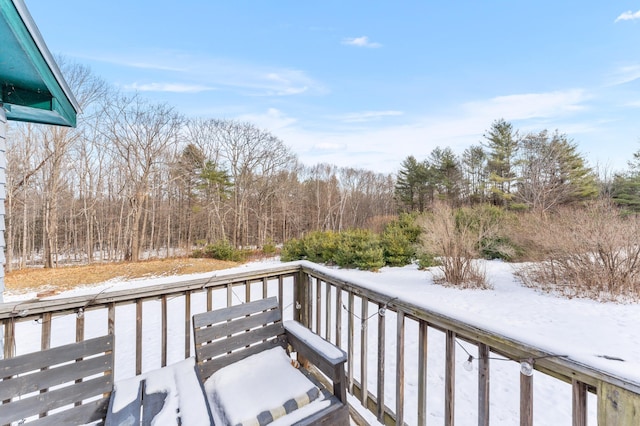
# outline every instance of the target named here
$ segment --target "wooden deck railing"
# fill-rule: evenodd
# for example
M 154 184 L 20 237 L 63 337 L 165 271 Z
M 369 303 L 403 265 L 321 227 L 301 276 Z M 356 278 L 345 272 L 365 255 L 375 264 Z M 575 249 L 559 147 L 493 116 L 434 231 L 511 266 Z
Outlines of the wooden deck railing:
M 4 358 L 109 333 L 115 335 L 115 380 L 121 379 L 173 363 L 192 355 L 191 316 L 195 313 L 276 295 L 286 320 L 294 318 L 348 352 L 348 391 L 382 423 L 426 425 L 429 413 L 435 408 L 427 405 L 428 377 L 427 372 L 434 355 L 428 348 L 434 332 L 443 334 L 444 350 L 436 355 L 444 365 L 444 384 L 441 390 L 429 388 L 429 392 L 442 392 L 444 425 L 453 425 L 456 417 L 456 352 L 470 355 L 477 364 L 477 419 L 478 425 L 488 425 L 490 418 L 490 362 L 497 357 L 515 361 L 530 360 L 538 374 L 568 383 L 571 387 L 570 417 L 574 426 L 586 425 L 588 420 L 587 399 L 595 400 L 597 405 L 597 425 L 640 425 L 640 384 L 574 361 L 438 313 L 425 310 L 409 300 L 398 299 L 344 280 L 330 270 L 307 262 L 300 262 L 231 274 L 221 274 L 209 278 L 174 282 L 167 284 L 98 293 L 92 295 L 29 301 L 0 305 L 0 322 L 4 330 Z M 520 425 L 533 425 L 533 376 L 514 373 L 514 388 L 520 388 Z M 416 366 L 417 376 L 405 377 L 406 365 Z M 415 352 L 409 353 L 405 347 L 407 342 L 415 343 Z M 549 398 L 554 395 L 536 395 Z

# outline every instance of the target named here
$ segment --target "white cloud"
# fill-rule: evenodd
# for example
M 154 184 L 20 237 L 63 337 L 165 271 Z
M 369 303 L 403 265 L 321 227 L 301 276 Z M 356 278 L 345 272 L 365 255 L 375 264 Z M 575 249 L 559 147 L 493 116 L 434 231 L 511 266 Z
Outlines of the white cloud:
M 386 173 L 394 172 L 408 155 L 413 155 L 417 158 L 426 158 L 436 146 L 450 146 L 455 152 L 460 153 L 469 146 L 480 142 L 484 133 L 494 120 L 501 118 L 515 122 L 514 127 L 528 131 L 559 128 L 562 132 L 587 134 L 595 130 L 595 125 L 577 120 L 575 115 L 588 109 L 586 103 L 591 97 L 586 91 L 578 89 L 552 92 L 506 95 L 462 104 L 445 114 L 437 114 L 415 118 L 404 118 L 404 123 L 382 126 L 378 123 L 371 126 L 345 129 L 343 124 L 334 129 L 329 122 L 319 131 L 308 130 L 290 118 L 286 126 L 266 127 L 271 130 L 296 152 L 303 163 L 310 165 L 325 162 L 342 167 L 358 167 Z M 270 114 L 273 120 L 284 117 L 284 113 L 278 111 L 275 118 Z
M 339 118 L 341 121 L 349 123 L 364 122 L 373 121 L 378 120 L 385 117 L 395 116 L 399 116 L 404 115 L 402 111 L 387 110 L 389 111 L 368 111 L 352 113 L 346 114 Z
M 542 93 L 520 94 L 500 96 L 483 101 L 466 103 L 463 107 L 471 114 L 486 117 L 493 117 L 490 119 L 503 118 L 507 120 L 521 120 L 537 118 L 559 117 L 585 109 L 584 103 L 589 97 L 585 91 L 580 89 Z
M 90 59 L 125 67 L 129 69 L 142 69 L 154 71 L 153 78 L 146 72 L 142 74 L 133 70 L 126 70 L 132 78 L 152 78 L 157 80 L 186 81 L 190 83 L 174 83 L 175 87 L 168 86 L 169 91 L 180 91 L 180 86 L 198 88 L 213 88 L 232 90 L 244 96 L 287 96 L 303 94 L 324 94 L 327 90 L 322 85 L 302 70 L 208 56 L 206 54 L 194 55 L 176 51 L 148 51 L 121 55 L 104 54 Z M 162 85 L 155 86 L 145 86 L 136 90 L 154 90 L 162 89 Z M 135 85 L 142 86 L 138 83 L 127 84 L 131 87 Z
M 313 147 L 314 150 L 323 151 L 342 151 L 347 148 L 346 147 L 345 145 L 337 143 L 327 142 L 322 142 L 315 144 Z
M 619 85 L 624 84 L 640 79 L 640 64 L 635 64 L 621 67 L 617 70 L 616 70 L 611 78 L 610 85 Z
M 370 41 L 367 36 L 360 36 L 362 37 L 351 38 L 347 38 L 343 39 L 342 44 L 354 46 L 358 47 L 373 48 L 377 48 L 382 47 L 382 44 L 375 42 Z
M 162 92 L 185 93 L 197 93 L 206 91 L 215 90 L 214 88 L 202 85 L 195 85 L 180 83 L 144 83 L 140 84 L 134 81 L 134 83 L 122 86 L 127 90 L 132 90 L 144 92 Z
M 635 13 L 631 11 L 627 11 L 618 16 L 614 22 L 616 22 L 630 20 L 640 19 L 640 10 L 636 12 Z
M 266 129 L 270 131 L 274 131 L 286 128 L 297 122 L 297 120 L 285 114 L 281 111 L 275 108 L 269 108 L 266 113 L 256 114 L 243 114 L 237 117 L 237 119 L 250 122 L 261 128 Z

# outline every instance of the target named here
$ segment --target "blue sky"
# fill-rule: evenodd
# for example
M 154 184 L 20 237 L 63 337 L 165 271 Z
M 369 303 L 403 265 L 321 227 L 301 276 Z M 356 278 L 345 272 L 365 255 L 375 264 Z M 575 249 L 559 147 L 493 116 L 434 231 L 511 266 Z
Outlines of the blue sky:
M 523 132 L 558 129 L 574 140 L 592 165 L 619 171 L 640 147 L 640 1 L 552 1 L 548 0 L 426 1 L 254 1 L 74 0 L 24 0 L 51 51 L 91 67 L 95 73 L 124 91 L 137 92 L 154 101 L 168 103 L 188 116 L 248 120 L 280 137 L 307 164 L 322 162 L 365 168 L 380 172 L 394 172 L 409 154 L 424 159 L 437 146 L 451 146 L 457 154 L 479 141 L 495 119 L 504 118 Z

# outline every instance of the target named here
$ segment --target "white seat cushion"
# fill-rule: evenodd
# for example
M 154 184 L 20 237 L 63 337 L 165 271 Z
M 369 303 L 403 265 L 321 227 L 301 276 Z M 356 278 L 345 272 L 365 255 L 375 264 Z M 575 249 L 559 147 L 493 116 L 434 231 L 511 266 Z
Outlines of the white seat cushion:
M 216 425 L 265 425 L 292 412 L 301 407 L 306 405 L 322 396 L 318 388 L 298 370 L 292 366 L 290 359 L 282 347 L 276 347 L 248 357 L 219 370 L 204 383 L 207 397 Z

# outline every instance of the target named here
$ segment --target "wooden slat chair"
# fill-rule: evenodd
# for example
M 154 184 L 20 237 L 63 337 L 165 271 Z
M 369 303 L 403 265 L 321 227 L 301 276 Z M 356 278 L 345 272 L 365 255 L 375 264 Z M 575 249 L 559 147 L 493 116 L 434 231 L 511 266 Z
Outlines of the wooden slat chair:
M 287 407 L 286 414 L 297 425 L 348 425 L 349 421 L 344 368 L 346 353 L 295 321 L 282 322 L 282 314 L 278 306 L 277 298 L 273 297 L 235 306 L 194 315 L 193 322 L 196 352 L 196 368 L 203 384 L 212 412 L 218 411 L 225 412 L 226 408 L 215 406 L 224 398 L 219 398 L 211 390 L 221 375 L 234 369 L 242 371 L 242 378 L 233 384 L 231 392 L 243 398 L 251 392 L 243 393 L 241 388 L 262 374 L 258 371 L 246 371 L 247 365 L 255 364 L 254 360 L 282 352 L 282 350 L 271 351 L 274 347 L 292 348 L 303 362 L 310 361 L 332 384 L 332 393 L 302 369 L 297 370 L 290 365 L 287 355 L 283 354 L 285 367 L 291 368 L 293 375 L 305 374 L 319 389 L 324 399 L 299 408 L 295 404 L 292 413 Z M 272 413 L 283 414 L 284 410 L 277 407 L 270 407 L 263 423 L 265 411 L 252 418 L 263 425 L 276 418 Z M 268 383 L 267 390 L 272 384 L 276 390 L 298 381 L 296 377 L 290 377 L 287 372 L 286 378 L 279 376 L 273 381 L 286 381 L 286 383 Z M 243 410 L 250 412 L 252 406 L 264 405 L 264 401 L 242 400 Z M 215 392 L 223 395 L 226 388 L 222 387 Z M 296 397 L 291 395 L 284 398 Z
M 27 422 L 34 425 L 76 425 L 104 421 L 113 384 L 113 335 L 100 337 L 6 359 L 0 360 L 0 425 L 17 422 L 21 424 Z

